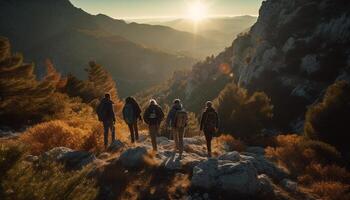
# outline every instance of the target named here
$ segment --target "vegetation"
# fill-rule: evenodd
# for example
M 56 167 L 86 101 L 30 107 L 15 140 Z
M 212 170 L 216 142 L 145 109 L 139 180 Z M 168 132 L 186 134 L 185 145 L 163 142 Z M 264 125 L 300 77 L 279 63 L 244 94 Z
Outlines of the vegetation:
M 348 145 L 344 142 L 348 137 L 349 128 L 350 120 L 349 115 L 350 117 L 350 86 L 348 82 L 344 81 L 338 81 L 332 85 L 328 87 L 328 88 L 321 102 L 311 106 L 306 114 L 305 127 L 305 132 L 306 136 L 312 139 L 316 139 L 333 145 L 340 151 L 348 156 L 349 156 L 350 149 Z
M 229 83 L 225 88 L 220 94 L 214 103 L 216 107 L 219 114 L 220 122 L 221 127 L 223 132 L 229 133 L 238 138 L 241 138 L 245 140 L 250 140 L 259 134 L 264 127 L 266 128 L 273 115 L 272 111 L 273 107 L 270 102 L 270 99 L 262 92 L 257 92 L 250 96 L 246 90 L 240 87 L 233 83 Z

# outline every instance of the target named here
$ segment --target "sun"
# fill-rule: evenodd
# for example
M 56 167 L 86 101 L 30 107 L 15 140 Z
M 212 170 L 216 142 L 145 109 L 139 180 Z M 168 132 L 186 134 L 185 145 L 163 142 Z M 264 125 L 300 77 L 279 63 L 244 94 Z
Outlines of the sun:
M 203 4 L 200 0 L 196 0 L 196 1 L 190 4 L 189 3 L 188 12 L 188 18 L 196 22 L 200 21 L 206 18 L 207 13 L 207 9 L 205 4 Z

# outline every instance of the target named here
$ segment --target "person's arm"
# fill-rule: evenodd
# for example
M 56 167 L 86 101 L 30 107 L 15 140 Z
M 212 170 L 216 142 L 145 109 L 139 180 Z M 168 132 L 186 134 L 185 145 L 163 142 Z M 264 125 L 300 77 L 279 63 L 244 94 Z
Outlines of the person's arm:
M 172 118 L 173 109 L 171 109 L 168 114 L 166 120 L 166 125 L 169 126 L 171 122 Z M 164 116 L 164 113 L 163 114 Z
M 216 115 L 216 128 L 219 129 L 219 119 L 217 111 L 216 113 L 215 111 Z
M 114 124 L 116 121 L 115 112 L 114 111 L 114 107 L 112 103 L 111 105 L 111 109 L 113 116 L 113 120 Z
M 204 127 L 204 123 L 206 116 L 206 112 L 203 112 L 201 118 L 200 126 L 200 130 L 202 131 Z

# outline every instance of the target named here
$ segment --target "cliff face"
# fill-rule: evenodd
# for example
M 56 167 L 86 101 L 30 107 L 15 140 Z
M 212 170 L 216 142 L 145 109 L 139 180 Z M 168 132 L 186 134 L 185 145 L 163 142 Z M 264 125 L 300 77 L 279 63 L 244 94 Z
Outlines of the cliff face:
M 350 68 L 350 13 L 348 9 L 350 2 L 345 0 L 268 0 L 263 2 L 257 23 L 247 32 L 237 37 L 232 46 L 215 58 L 208 59 L 194 66 L 191 73 L 183 79 L 186 85 L 179 96 L 188 99 L 186 102 L 193 111 L 199 111 L 193 104 L 193 98 L 201 105 L 207 100 L 215 98 L 223 87 L 230 80 L 231 70 L 223 70 L 222 64 L 229 63 L 236 82 L 250 91 L 263 91 L 271 97 L 274 108 L 274 116 L 276 128 L 286 131 L 300 131 L 303 127 L 303 120 L 307 106 L 313 103 L 322 95 L 324 90 L 336 80 L 344 79 L 349 80 Z
M 270 96 L 275 107 L 276 117 L 279 117 L 279 125 L 295 129 L 301 128 L 295 125 L 302 120 L 306 106 L 314 102 L 321 95 L 325 88 L 336 80 L 343 79 L 349 80 L 350 62 L 350 12 L 348 8 L 350 1 L 340 0 L 335 1 L 329 0 L 316 1 L 310 0 L 269 0 L 262 3 L 258 20 L 249 33 L 241 36 L 234 41 L 233 48 L 233 59 L 232 67 L 236 75 L 236 82 L 251 90 L 262 90 Z

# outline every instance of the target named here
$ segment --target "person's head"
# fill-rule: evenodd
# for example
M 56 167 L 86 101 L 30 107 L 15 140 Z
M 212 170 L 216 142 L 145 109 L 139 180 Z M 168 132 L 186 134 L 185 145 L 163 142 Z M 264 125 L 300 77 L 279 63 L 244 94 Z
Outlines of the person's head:
M 150 105 L 157 105 L 157 103 L 155 99 L 151 99 L 150 101 Z
M 110 100 L 111 96 L 110 98 L 110 94 L 106 93 L 105 96 L 106 99 Z
M 174 105 L 180 105 L 181 104 L 181 100 L 179 99 L 175 99 L 173 102 Z
M 133 102 L 133 98 L 131 97 L 127 97 L 125 100 L 126 105 L 127 104 L 131 104 Z
M 208 108 L 212 108 L 212 102 L 211 101 L 207 101 L 206 104 L 207 109 Z

